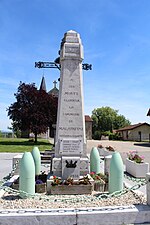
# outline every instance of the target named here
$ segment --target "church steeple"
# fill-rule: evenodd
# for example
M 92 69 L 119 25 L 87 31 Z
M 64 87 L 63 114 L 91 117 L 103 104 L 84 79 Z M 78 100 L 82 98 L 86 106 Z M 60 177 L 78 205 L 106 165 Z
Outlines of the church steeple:
M 46 93 L 46 85 L 44 76 L 43 75 L 40 87 L 40 90 L 44 90 Z

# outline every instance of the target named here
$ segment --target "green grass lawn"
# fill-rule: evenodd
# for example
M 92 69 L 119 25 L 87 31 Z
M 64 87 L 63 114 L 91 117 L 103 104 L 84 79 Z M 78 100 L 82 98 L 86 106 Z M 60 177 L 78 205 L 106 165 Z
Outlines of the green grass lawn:
M 12 152 L 10 153 L 20 152 L 31 151 L 35 145 L 36 146 L 37 146 L 41 152 L 42 151 L 43 151 L 47 149 L 51 149 L 52 147 L 52 146 L 49 142 L 48 140 L 44 139 L 38 139 L 38 140 L 37 144 L 34 143 L 29 141 L 29 139 L 17 138 L 0 138 L 0 152 Z

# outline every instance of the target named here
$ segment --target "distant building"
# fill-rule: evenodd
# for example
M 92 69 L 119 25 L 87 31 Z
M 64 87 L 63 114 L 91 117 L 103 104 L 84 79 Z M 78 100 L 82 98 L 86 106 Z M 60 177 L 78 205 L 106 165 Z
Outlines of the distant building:
M 93 121 L 89 115 L 85 115 L 85 125 L 86 135 L 86 139 L 91 140 L 92 138 L 92 123 Z
M 48 94 L 58 98 L 59 95 L 59 91 L 57 87 L 56 86 L 57 82 L 55 81 L 52 83 L 54 84 L 54 88 L 51 89 L 48 93 Z
M 147 114 L 147 116 L 150 116 L 150 107 Z
M 43 75 L 42 80 L 40 85 L 40 89 L 38 90 L 44 90 L 46 93 L 46 85 L 44 76 Z
M 142 142 L 140 141 L 150 140 L 150 124 L 146 123 L 140 123 L 132 125 L 116 130 L 116 134 L 117 132 L 120 136 L 122 140 L 138 141 Z

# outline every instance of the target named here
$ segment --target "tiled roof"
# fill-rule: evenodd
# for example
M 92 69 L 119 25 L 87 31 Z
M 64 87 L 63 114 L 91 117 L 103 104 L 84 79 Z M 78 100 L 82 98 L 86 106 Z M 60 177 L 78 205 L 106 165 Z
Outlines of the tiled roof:
M 132 130 L 143 125 L 146 125 L 150 126 L 150 124 L 146 123 L 139 123 L 137 124 L 132 125 L 128 126 L 127 126 L 123 128 L 116 130 L 116 132 L 127 130 Z
M 49 95 L 54 95 L 52 96 L 58 97 L 59 93 L 59 90 L 55 87 L 48 92 Z

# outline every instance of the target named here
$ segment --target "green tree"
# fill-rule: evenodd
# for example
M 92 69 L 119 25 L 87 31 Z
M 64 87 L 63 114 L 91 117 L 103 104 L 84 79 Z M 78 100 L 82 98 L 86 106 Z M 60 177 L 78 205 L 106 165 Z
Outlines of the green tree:
M 8 116 L 12 119 L 13 123 L 12 122 L 14 132 L 15 131 L 19 130 L 21 131 L 28 130 L 33 133 L 34 133 L 35 137 L 35 142 L 37 142 L 37 135 L 46 132 L 51 123 L 55 123 L 56 121 L 57 109 L 57 99 L 53 97 L 47 93 L 43 90 L 37 90 L 37 89 L 34 84 L 27 84 L 20 82 L 17 93 L 14 94 L 16 98 L 16 102 L 15 102 L 7 109 L 8 111 Z
M 118 110 L 113 109 L 109 107 L 103 107 L 95 109 L 92 111 L 93 129 L 93 138 L 97 139 L 99 134 L 99 140 L 101 136 L 104 132 L 111 132 L 116 129 L 117 129 L 130 125 L 131 123 L 127 118 L 126 120 L 125 116 L 121 115 L 118 114 Z

